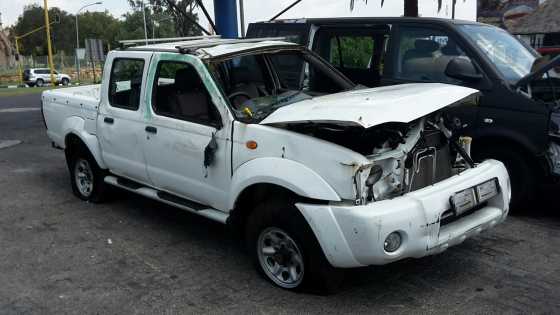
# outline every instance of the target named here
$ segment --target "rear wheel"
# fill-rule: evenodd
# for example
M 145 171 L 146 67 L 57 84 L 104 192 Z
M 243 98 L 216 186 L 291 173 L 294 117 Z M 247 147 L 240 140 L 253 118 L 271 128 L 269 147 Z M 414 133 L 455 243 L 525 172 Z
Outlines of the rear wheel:
M 44 80 L 40 79 L 37 79 L 36 84 L 34 84 L 38 87 L 43 87 L 44 85 Z
M 287 198 L 287 200 L 275 199 L 267 200 L 258 205 L 251 214 L 248 219 L 246 227 L 246 237 L 248 249 L 256 267 L 263 276 L 276 285 L 286 290 L 303 290 L 321 294 L 327 294 L 336 291 L 343 279 L 342 271 L 331 266 L 327 260 L 319 244 L 307 222 L 295 206 L 293 198 Z
M 73 152 L 67 154 L 68 162 L 71 178 L 71 182 L 73 193 L 79 198 L 85 201 L 89 201 L 97 203 L 102 202 L 107 198 L 107 184 L 103 181 L 106 174 L 105 170 L 100 169 L 95 160 L 90 154 L 82 149 L 77 152 Z
M 492 148 L 487 147 L 483 148 L 478 152 L 475 151 L 474 157 L 478 162 L 487 159 L 495 159 L 501 161 L 505 166 L 509 174 L 512 190 L 512 198 L 510 204 L 510 209 L 515 212 L 520 212 L 525 211 L 530 204 L 535 198 L 537 190 L 538 180 L 538 173 L 535 168 L 522 152 L 510 148 L 496 146 Z

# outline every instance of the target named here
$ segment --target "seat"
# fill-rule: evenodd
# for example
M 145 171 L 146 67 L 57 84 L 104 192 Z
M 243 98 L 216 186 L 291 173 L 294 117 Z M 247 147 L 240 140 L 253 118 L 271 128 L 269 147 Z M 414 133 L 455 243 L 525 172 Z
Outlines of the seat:
M 192 67 L 186 67 L 178 70 L 175 75 L 174 88 L 175 86 L 175 94 L 171 95 L 169 101 L 171 112 L 180 119 L 190 120 L 194 119 L 199 120 L 209 120 L 209 103 L 205 87 L 196 70 Z
M 407 51 L 403 58 L 402 71 L 404 76 L 408 78 L 420 80 L 432 80 L 434 75 L 434 53 L 440 49 L 440 45 L 435 41 L 423 39 L 419 39 L 415 41 L 415 48 Z

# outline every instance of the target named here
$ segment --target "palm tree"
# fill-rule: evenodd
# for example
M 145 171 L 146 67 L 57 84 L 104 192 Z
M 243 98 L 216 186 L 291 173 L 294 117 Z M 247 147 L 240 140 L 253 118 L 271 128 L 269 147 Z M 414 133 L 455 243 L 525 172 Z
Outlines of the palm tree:
M 413 17 L 418 17 L 418 1 L 420 0 L 404 0 L 404 16 Z M 453 6 L 452 18 L 454 18 L 455 14 L 455 9 L 456 1 L 458 0 L 453 0 L 452 8 Z M 438 2 L 438 13 L 441 9 L 442 5 L 442 0 L 437 0 Z M 354 8 L 354 4 L 355 0 L 350 0 L 350 9 L 353 10 Z M 381 0 L 381 6 L 383 6 L 385 0 Z M 367 3 L 368 0 L 363 0 Z

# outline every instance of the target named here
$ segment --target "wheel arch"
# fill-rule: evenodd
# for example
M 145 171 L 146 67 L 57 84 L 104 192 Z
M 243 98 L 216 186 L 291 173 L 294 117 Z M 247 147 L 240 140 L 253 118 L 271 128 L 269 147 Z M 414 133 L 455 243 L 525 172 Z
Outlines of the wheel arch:
M 341 199 L 331 186 L 327 183 L 316 173 L 302 164 L 290 160 L 277 158 L 263 158 L 250 161 L 241 166 L 234 174 L 232 181 L 232 191 L 228 205 L 230 212 L 228 223 L 236 230 L 243 231 L 247 217 L 251 214 L 255 206 L 271 196 L 283 196 L 287 199 L 298 199 L 310 203 L 326 203 L 330 201 L 340 201 Z
M 496 133 L 481 135 L 473 139 L 471 151 L 474 158 L 476 158 L 477 152 L 496 147 L 514 148 L 513 150 L 523 155 L 523 157 L 532 167 L 543 175 L 547 173 L 547 166 L 546 161 L 543 157 L 543 153 L 524 136 L 514 136 L 510 133 Z
M 64 141 L 64 149 L 67 160 L 71 154 L 77 150 L 84 150 L 88 153 L 91 154 L 101 169 L 106 169 L 105 164 L 101 156 L 100 148 L 96 137 L 88 134 L 84 136 L 83 132 L 72 131 L 68 131 L 65 136 Z

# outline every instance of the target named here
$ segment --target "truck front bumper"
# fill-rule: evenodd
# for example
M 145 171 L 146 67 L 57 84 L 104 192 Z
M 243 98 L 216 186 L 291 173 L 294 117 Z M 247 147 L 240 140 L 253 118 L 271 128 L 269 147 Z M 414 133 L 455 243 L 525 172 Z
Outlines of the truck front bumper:
M 374 265 L 381 265 L 406 258 L 412 257 L 416 258 L 439 253 L 505 220 L 509 209 L 511 190 L 507 170 L 501 162 L 494 160 L 488 160 L 473 168 L 438 183 L 393 199 L 374 202 L 362 206 L 344 205 L 322 205 L 297 203 L 297 207 L 302 213 L 311 227 L 330 263 L 335 267 L 346 268 Z M 452 210 L 450 199 L 455 193 L 483 183 L 494 178 L 499 182 L 498 194 L 480 205 L 475 210 L 451 220 L 442 220 L 442 216 L 447 216 Z M 400 247 L 394 252 L 385 251 L 384 244 L 387 236 L 393 232 L 399 232 L 402 241 Z

